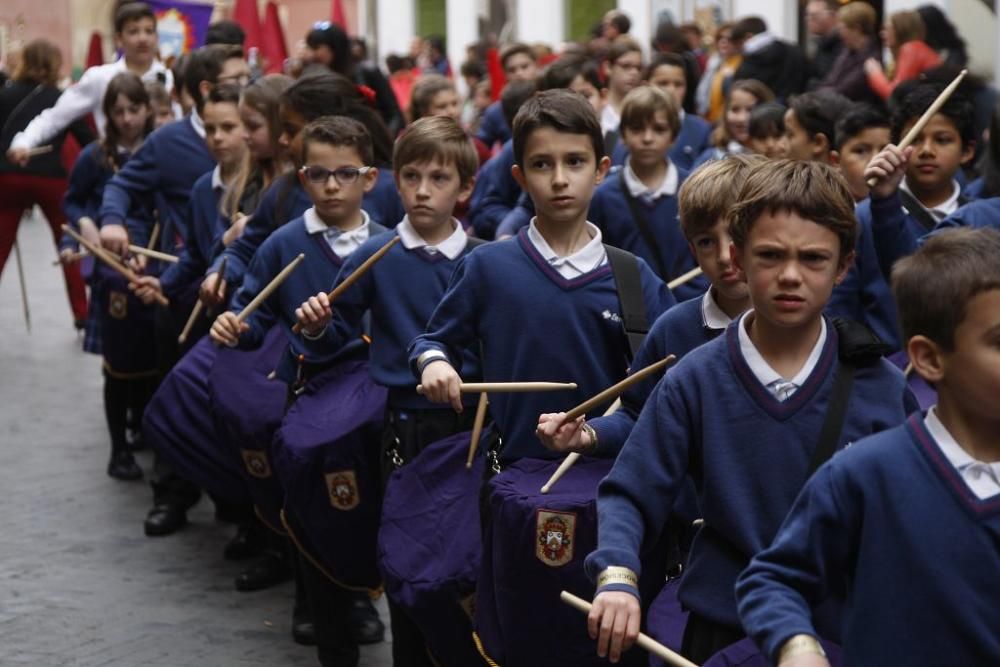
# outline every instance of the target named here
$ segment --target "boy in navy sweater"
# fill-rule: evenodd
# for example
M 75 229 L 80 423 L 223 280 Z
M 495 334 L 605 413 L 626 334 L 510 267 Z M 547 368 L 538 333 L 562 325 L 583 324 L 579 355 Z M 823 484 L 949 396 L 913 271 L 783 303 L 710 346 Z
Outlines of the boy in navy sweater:
M 464 259 L 457 268 L 448 289 L 421 336 L 410 343 L 409 362 L 433 403 L 450 403 L 456 411 L 462 411 L 459 372 L 464 350 L 479 340 L 482 346 L 483 377 L 488 381 L 541 380 L 576 381 L 577 390 L 545 394 L 496 394 L 490 407 L 504 441 L 498 459 L 505 463 L 526 457 L 552 458 L 558 455 L 545 449 L 536 437 L 537 416 L 581 401 L 625 376 L 628 355 L 617 292 L 599 229 L 585 219 L 593 191 L 609 169 L 596 113 L 582 96 L 567 90 L 549 90 L 530 98 L 514 120 L 515 178 L 531 196 L 537 213 L 531 224 L 514 238 L 481 247 Z M 648 317 L 654 318 L 675 302 L 665 285 L 639 260 L 642 294 Z
M 337 350 L 350 341 L 366 313 L 370 312 L 372 338 L 370 371 L 374 381 L 389 389 L 382 459 L 383 481 L 387 482 L 392 471 L 415 457 L 428 445 L 472 426 L 473 409 L 459 414 L 436 405 L 416 392 L 407 357 L 407 344 L 422 331 L 445 292 L 455 267 L 479 242 L 472 241 L 452 213 L 457 202 L 467 199 L 472 189 L 479 158 L 464 130 L 452 118 L 426 117 L 411 124 L 395 144 L 393 168 L 407 214 L 393 231 L 371 238 L 346 261 L 338 279 L 344 279 L 396 234 L 402 239 L 349 290 L 336 301 L 334 314 L 324 291 L 304 302 L 297 312 L 308 347 L 319 350 Z M 425 643 L 415 623 L 390 599 L 394 665 L 430 665 Z M 477 378 L 480 365 L 472 348 L 462 356 L 462 377 Z M 466 408 L 475 404 L 476 395 L 465 395 Z
M 500 55 L 500 62 L 508 83 L 525 82 L 533 82 L 538 74 L 538 64 L 533 50 L 529 45 L 521 43 L 514 43 L 504 48 Z M 503 144 L 510 140 L 511 136 L 510 126 L 512 115 L 507 114 L 503 108 L 502 102 L 498 100 L 489 105 L 485 111 L 476 137 L 491 149 L 498 142 Z
M 878 182 L 871 190 L 870 211 L 874 242 L 882 272 L 888 278 L 896 260 L 915 251 L 918 241 L 967 202 L 955 177 L 962 166 L 972 159 L 975 151 L 974 107 L 958 92 L 951 97 L 931 119 L 910 147 L 901 152 L 894 143 L 887 146 L 873 158 L 865 172 L 865 178 L 876 178 Z M 917 121 L 941 91 L 941 85 L 929 82 L 917 84 L 899 100 L 892 115 L 892 139 L 898 143 Z
M 1000 616 L 995 612 L 1000 593 L 1000 409 L 1000 264 L 1000 232 L 984 230 L 953 230 L 936 236 L 893 268 L 893 289 L 914 370 L 937 389 L 939 403 L 924 415 L 914 414 L 901 426 L 860 441 L 821 467 L 802 491 L 770 547 L 757 555 L 738 581 L 736 590 L 741 621 L 749 634 L 773 662 L 783 666 L 828 665 L 815 639 L 820 635 L 811 618 L 810 607 L 829 595 L 846 594 L 843 643 L 845 664 L 1000 665 Z
M 621 135 L 629 150 L 629 158 L 622 169 L 598 187 L 591 202 L 589 217 L 601 230 L 605 241 L 610 245 L 627 250 L 644 259 L 664 281 L 668 281 L 694 268 L 695 263 L 678 221 L 676 193 L 687 174 L 668 158 L 668 151 L 680 128 L 677 103 L 671 95 L 658 88 L 642 86 L 626 94 L 621 107 Z M 684 300 L 702 294 L 707 287 L 706 281 L 698 279 L 677 289 L 677 298 Z
M 847 111 L 851 104 L 850 100 L 832 91 L 823 90 L 799 95 L 792 97 L 784 117 L 785 135 L 787 142 L 787 155 L 788 159 L 820 161 L 830 164 L 834 163 L 833 155 L 835 136 L 835 122 Z
M 754 309 L 733 322 L 722 336 L 694 350 L 668 372 L 650 397 L 608 477 L 600 485 L 598 497 L 599 548 L 586 559 L 587 572 L 597 581 L 597 595 L 587 623 L 600 653 L 615 661 L 635 640 L 641 620 L 637 585 L 642 543 L 655 543 L 689 474 L 694 481 L 705 523 L 694 540 L 679 591 L 680 602 L 690 612 L 681 652 L 698 664 L 742 636 L 732 589 L 738 573 L 769 544 L 816 460 L 856 439 L 898 425 L 917 404 L 906 388 L 902 372 L 878 357 L 882 347 L 848 328 L 821 315 L 835 283 L 842 279 L 851 260 L 856 229 L 851 197 L 842 178 L 831 167 L 819 163 L 782 160 L 765 162 L 750 173 L 729 215 L 737 268 L 745 275 Z

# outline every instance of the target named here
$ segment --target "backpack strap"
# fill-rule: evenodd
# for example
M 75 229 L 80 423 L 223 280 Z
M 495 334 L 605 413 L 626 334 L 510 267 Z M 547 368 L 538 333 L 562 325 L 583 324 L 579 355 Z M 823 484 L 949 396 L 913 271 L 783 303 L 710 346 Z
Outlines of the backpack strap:
M 937 221 L 917 199 L 910 193 L 900 188 L 898 191 L 902 202 L 908 213 L 916 219 L 925 230 L 929 232 L 933 230 L 937 225 Z
M 615 283 L 622 314 L 622 324 L 629 346 L 631 360 L 636 354 L 649 330 L 649 326 L 643 294 L 638 261 L 634 254 L 606 244 L 604 245 Z
M 606 133 L 603 138 L 604 150 L 605 155 L 611 157 L 617 145 L 620 135 L 620 128 Z
M 661 250 L 654 235 L 648 218 L 642 206 L 629 190 L 625 178 L 625 166 L 619 172 L 620 187 L 624 198 L 628 206 L 630 213 L 653 257 L 656 266 L 656 270 L 661 279 L 666 280 L 670 278 Z

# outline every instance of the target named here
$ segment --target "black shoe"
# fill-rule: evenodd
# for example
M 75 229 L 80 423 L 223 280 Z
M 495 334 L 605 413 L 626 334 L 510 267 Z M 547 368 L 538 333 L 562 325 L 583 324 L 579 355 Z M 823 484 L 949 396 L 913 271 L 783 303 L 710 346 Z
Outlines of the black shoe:
M 359 645 L 380 643 L 384 640 L 385 628 L 368 594 L 361 593 L 353 600 L 350 612 L 350 618 L 351 632 L 355 640 Z
M 225 547 L 223 554 L 224 559 L 234 561 L 245 560 L 260 555 L 266 547 L 266 537 L 256 521 L 239 524 L 236 534 Z
M 140 479 L 143 477 L 143 471 L 136 463 L 132 454 L 127 451 L 113 453 L 107 468 L 107 474 L 113 478 L 128 481 Z
M 185 509 L 174 504 L 157 504 L 148 513 L 144 523 L 144 528 L 146 536 L 163 536 L 172 534 L 186 524 L 187 520 Z
M 234 582 L 235 587 L 238 591 L 249 592 L 265 589 L 291 579 L 292 573 L 287 558 L 272 552 L 267 552 L 258 562 L 237 576 Z
M 293 609 L 292 620 L 292 628 L 291 632 L 293 640 L 298 644 L 306 646 L 312 646 L 316 644 L 316 636 L 314 623 L 310 612 L 307 605 L 303 605 L 296 604 Z

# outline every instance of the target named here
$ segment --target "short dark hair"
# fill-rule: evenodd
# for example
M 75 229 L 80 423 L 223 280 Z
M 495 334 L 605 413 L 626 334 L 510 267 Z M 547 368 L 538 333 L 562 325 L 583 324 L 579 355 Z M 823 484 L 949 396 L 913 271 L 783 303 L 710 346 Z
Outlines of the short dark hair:
M 478 155 L 467 133 L 454 119 L 446 117 L 424 117 L 409 125 L 396 142 L 393 155 L 393 169 L 397 174 L 407 164 L 431 161 L 436 158 L 445 164 L 455 164 L 462 185 L 468 184 L 475 176 L 479 166 Z
M 529 45 L 522 43 L 512 43 L 503 48 L 500 53 L 500 59 L 501 67 L 506 71 L 507 61 L 511 56 L 521 53 L 530 57 L 534 61 L 538 61 L 533 50 Z
M 892 139 L 895 144 L 901 140 L 904 127 L 921 116 L 939 95 L 946 85 L 942 82 L 927 82 L 916 83 L 906 89 L 891 106 L 892 118 Z M 975 117 L 975 108 L 969 99 L 957 90 L 938 111 L 953 123 L 961 138 L 962 144 L 974 144 L 976 140 Z
M 777 102 L 766 102 L 755 106 L 751 111 L 748 130 L 749 136 L 756 139 L 761 139 L 783 135 L 785 130 L 784 116 L 787 108 Z
M 817 135 L 821 134 L 826 137 L 828 145 L 832 148 L 835 138 L 835 126 L 837 119 L 843 115 L 851 106 L 851 101 L 842 95 L 830 90 L 820 90 L 793 96 L 790 100 L 789 105 L 796 119 L 811 139 Z
M 648 81 L 657 68 L 667 66 L 680 68 L 684 72 L 687 85 L 690 87 L 691 83 L 688 79 L 688 68 L 684 57 L 680 54 L 672 52 L 658 52 L 653 55 L 649 64 L 645 70 L 643 78 Z
M 604 61 L 612 65 L 620 58 L 628 53 L 637 52 L 641 54 L 642 50 L 638 42 L 628 35 L 621 35 L 612 41 L 604 55 Z
M 954 350 L 954 333 L 966 316 L 969 302 L 980 293 L 1000 288 L 1000 231 L 990 228 L 955 228 L 932 235 L 915 253 L 896 262 L 892 271 L 892 287 L 904 340 L 921 334 L 948 351 Z
M 431 104 L 437 94 L 446 91 L 456 91 L 455 84 L 451 79 L 439 74 L 425 74 L 419 78 L 412 88 L 410 109 L 411 121 L 414 121 L 427 115 Z
M 855 103 L 836 121 L 834 147 L 838 151 L 850 140 L 865 130 L 871 128 L 890 128 L 890 122 L 885 113 L 872 105 L 864 103 Z
M 727 216 L 737 197 L 750 170 L 755 166 L 767 160 L 764 156 L 750 153 L 728 155 L 718 160 L 712 160 L 696 170 L 685 180 L 678 193 L 678 212 L 682 231 L 689 242 L 696 236 L 712 229 L 719 221 Z
M 461 64 L 460 69 L 460 75 L 464 77 L 475 77 L 481 79 L 485 78 L 487 75 L 486 68 L 480 61 L 468 60 Z
M 547 127 L 563 133 L 586 135 L 590 140 L 593 147 L 596 161 L 600 161 L 605 156 L 603 136 L 600 122 L 592 106 L 581 96 L 567 89 L 554 89 L 538 93 L 525 102 L 515 117 L 512 126 L 514 156 L 516 165 L 523 166 L 524 151 L 531 134 L 539 129 Z
M 734 245 L 741 249 L 745 246 L 753 226 L 764 213 L 794 212 L 804 219 L 828 229 L 836 235 L 839 241 L 841 261 L 854 250 L 857 228 L 853 198 L 844 178 L 836 168 L 818 161 L 803 161 L 782 159 L 765 161 L 751 169 L 729 214 L 731 235 Z
M 680 113 L 680 108 L 676 100 L 672 95 L 657 87 L 648 85 L 641 85 L 630 91 L 623 99 L 620 111 L 621 117 L 621 132 L 624 137 L 624 131 L 642 132 L 649 124 L 654 122 L 656 113 L 661 110 L 665 113 L 667 122 L 672 134 L 672 141 L 676 140 L 681 128 Z
M 207 29 L 205 36 L 205 45 L 218 44 L 225 44 L 243 46 L 246 38 L 245 32 L 239 24 L 234 21 L 228 20 L 221 20 L 210 24 Z
M 627 15 L 619 11 L 615 11 L 608 19 L 608 23 L 614 27 L 620 34 L 624 34 L 629 33 L 631 26 L 631 22 Z
M 150 6 L 144 2 L 126 2 L 118 7 L 114 16 L 114 27 L 115 33 L 122 33 L 126 24 L 143 19 L 151 19 L 156 26 L 156 17 Z
M 195 102 L 195 107 L 200 113 L 205 101 L 200 91 L 199 84 L 203 81 L 207 81 L 213 84 L 217 83 L 218 79 L 227 60 L 237 58 L 243 58 L 243 50 L 239 46 L 224 44 L 213 44 L 215 45 L 204 46 L 191 52 L 187 63 L 184 69 L 184 80 L 186 89 Z
M 240 101 L 242 90 L 240 86 L 232 83 L 224 83 L 213 87 L 204 102 L 217 104 L 222 103 L 228 103 L 238 105 Z
M 343 116 L 323 116 L 311 122 L 303 129 L 302 148 L 304 162 L 307 158 L 309 146 L 313 143 L 322 143 L 334 146 L 352 147 L 356 149 L 364 165 L 369 167 L 373 163 L 373 151 L 371 137 L 364 125 L 356 120 Z
M 506 84 L 502 92 L 500 98 L 501 108 L 503 115 L 509 126 L 513 126 L 513 120 L 519 109 L 536 91 L 536 83 L 528 81 L 517 81 Z
M 732 41 L 741 41 L 751 36 L 767 32 L 768 28 L 766 23 L 760 16 L 750 16 L 737 21 L 732 28 Z
M 547 66 L 542 72 L 537 81 L 537 90 L 548 90 L 558 88 L 568 88 L 577 76 L 581 76 L 599 90 L 603 88 L 605 84 L 601 81 L 597 67 L 593 60 L 584 56 L 574 55 L 569 55 L 561 57 Z

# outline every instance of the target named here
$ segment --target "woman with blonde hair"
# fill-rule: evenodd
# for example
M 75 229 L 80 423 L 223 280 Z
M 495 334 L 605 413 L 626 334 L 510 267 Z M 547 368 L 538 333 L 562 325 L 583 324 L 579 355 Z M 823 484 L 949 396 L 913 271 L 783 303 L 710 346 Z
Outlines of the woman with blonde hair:
M 889 79 L 879 62 L 873 57 L 865 61 L 864 68 L 870 88 L 883 100 L 887 100 L 896 86 L 901 82 L 913 79 L 925 71 L 941 64 L 940 56 L 925 42 L 926 28 L 919 12 L 911 10 L 901 10 L 890 15 L 883 28 L 881 35 L 884 43 L 891 51 L 893 58 L 893 79 Z

